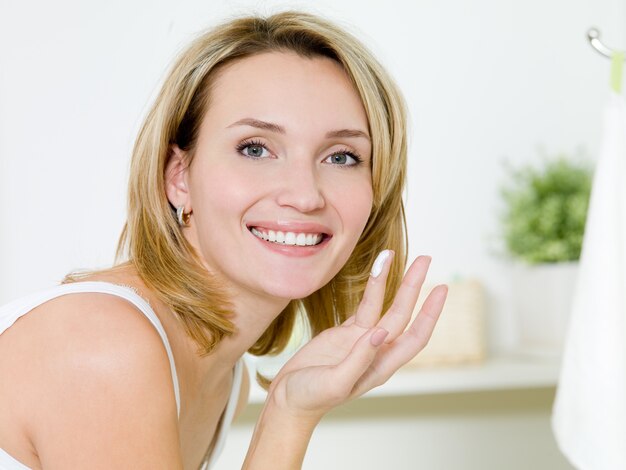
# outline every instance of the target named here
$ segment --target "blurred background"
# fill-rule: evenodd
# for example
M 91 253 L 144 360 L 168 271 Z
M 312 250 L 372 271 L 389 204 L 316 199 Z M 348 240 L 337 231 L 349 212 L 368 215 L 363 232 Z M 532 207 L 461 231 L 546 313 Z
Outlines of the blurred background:
M 542 258 L 515 251 L 509 229 L 524 215 L 510 215 L 514 204 L 502 192 L 517 187 L 511 169 L 533 167 L 545 177 L 546 161 L 559 157 L 572 164 L 593 167 L 600 147 L 602 112 L 609 90 L 609 61 L 590 48 L 585 34 L 592 25 L 601 29 L 603 42 L 617 49 L 626 49 L 626 0 L 503 0 L 388 2 L 358 0 L 310 1 L 109 1 L 105 2 L 0 0 L 0 303 L 59 282 L 69 270 L 110 266 L 125 216 L 126 181 L 133 139 L 174 56 L 201 30 L 234 15 L 296 8 L 326 16 L 347 28 L 368 45 L 396 79 L 405 95 L 411 116 L 409 181 L 406 202 L 411 258 L 423 253 L 433 256 L 428 283 L 450 283 L 451 294 L 441 327 L 422 356 L 373 393 L 334 411 L 317 427 L 303 468 L 484 469 L 572 469 L 558 449 L 550 429 L 550 414 L 558 374 L 564 317 L 577 261 L 569 249 L 547 249 L 555 256 Z M 234 425 L 219 468 L 240 468 L 264 394 L 253 388 L 250 407 Z M 265 372 L 278 368 L 283 356 L 258 365 Z M 558 194 L 568 173 L 551 185 Z M 528 276 L 529 262 L 539 263 Z M 565 222 L 550 219 L 549 228 Z

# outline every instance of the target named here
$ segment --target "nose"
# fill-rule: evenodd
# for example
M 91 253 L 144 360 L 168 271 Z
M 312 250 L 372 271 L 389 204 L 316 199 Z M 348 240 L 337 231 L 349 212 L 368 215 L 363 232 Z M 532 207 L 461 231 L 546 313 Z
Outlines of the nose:
M 284 166 L 284 170 L 278 177 L 281 181 L 276 181 L 278 188 L 277 202 L 280 206 L 291 207 L 303 213 L 315 211 L 321 209 L 325 206 L 325 199 L 323 193 L 319 176 L 314 167 L 310 162 L 296 162 Z

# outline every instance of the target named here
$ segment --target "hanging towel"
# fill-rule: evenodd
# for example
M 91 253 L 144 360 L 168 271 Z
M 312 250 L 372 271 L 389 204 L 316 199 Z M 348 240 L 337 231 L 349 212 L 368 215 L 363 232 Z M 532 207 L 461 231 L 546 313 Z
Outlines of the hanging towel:
M 595 171 L 580 263 L 580 267 L 563 356 L 559 382 L 552 417 L 552 426 L 560 449 L 575 467 L 581 470 L 626 470 L 626 102 L 614 86 L 605 113 L 604 139 Z

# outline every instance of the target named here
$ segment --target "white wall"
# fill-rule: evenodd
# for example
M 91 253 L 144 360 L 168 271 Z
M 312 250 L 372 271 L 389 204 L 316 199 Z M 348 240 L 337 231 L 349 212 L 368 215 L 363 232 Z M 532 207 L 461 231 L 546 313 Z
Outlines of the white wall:
M 515 343 L 507 260 L 498 257 L 498 187 L 504 177 L 502 160 L 517 162 L 537 160 L 539 146 L 549 153 L 585 150 L 593 158 L 599 147 L 601 111 L 608 89 L 609 62 L 591 50 L 584 36 L 589 26 L 599 26 L 608 45 L 626 49 L 625 0 L 500 0 L 393 2 L 342 0 L 276 2 L 183 0 L 175 2 L 141 0 L 97 2 L 0 0 L 0 304 L 22 294 L 56 283 L 71 269 L 105 266 L 111 262 L 124 215 L 127 168 L 134 136 L 161 79 L 174 54 L 198 31 L 234 13 L 296 7 L 324 14 L 347 25 L 374 50 L 396 77 L 408 100 L 412 117 L 412 145 L 407 205 L 412 254 L 432 254 L 431 281 L 446 281 L 455 275 L 480 277 L 489 292 L 490 342 L 493 350 L 507 349 Z

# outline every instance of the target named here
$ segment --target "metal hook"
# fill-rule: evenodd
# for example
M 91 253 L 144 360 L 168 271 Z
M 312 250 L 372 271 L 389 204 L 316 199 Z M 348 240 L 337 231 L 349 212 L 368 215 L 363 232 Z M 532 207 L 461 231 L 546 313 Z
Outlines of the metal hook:
M 590 28 L 587 32 L 587 38 L 594 49 L 598 52 L 606 57 L 611 58 L 614 52 L 611 48 L 608 47 L 600 41 L 600 31 L 596 28 Z

